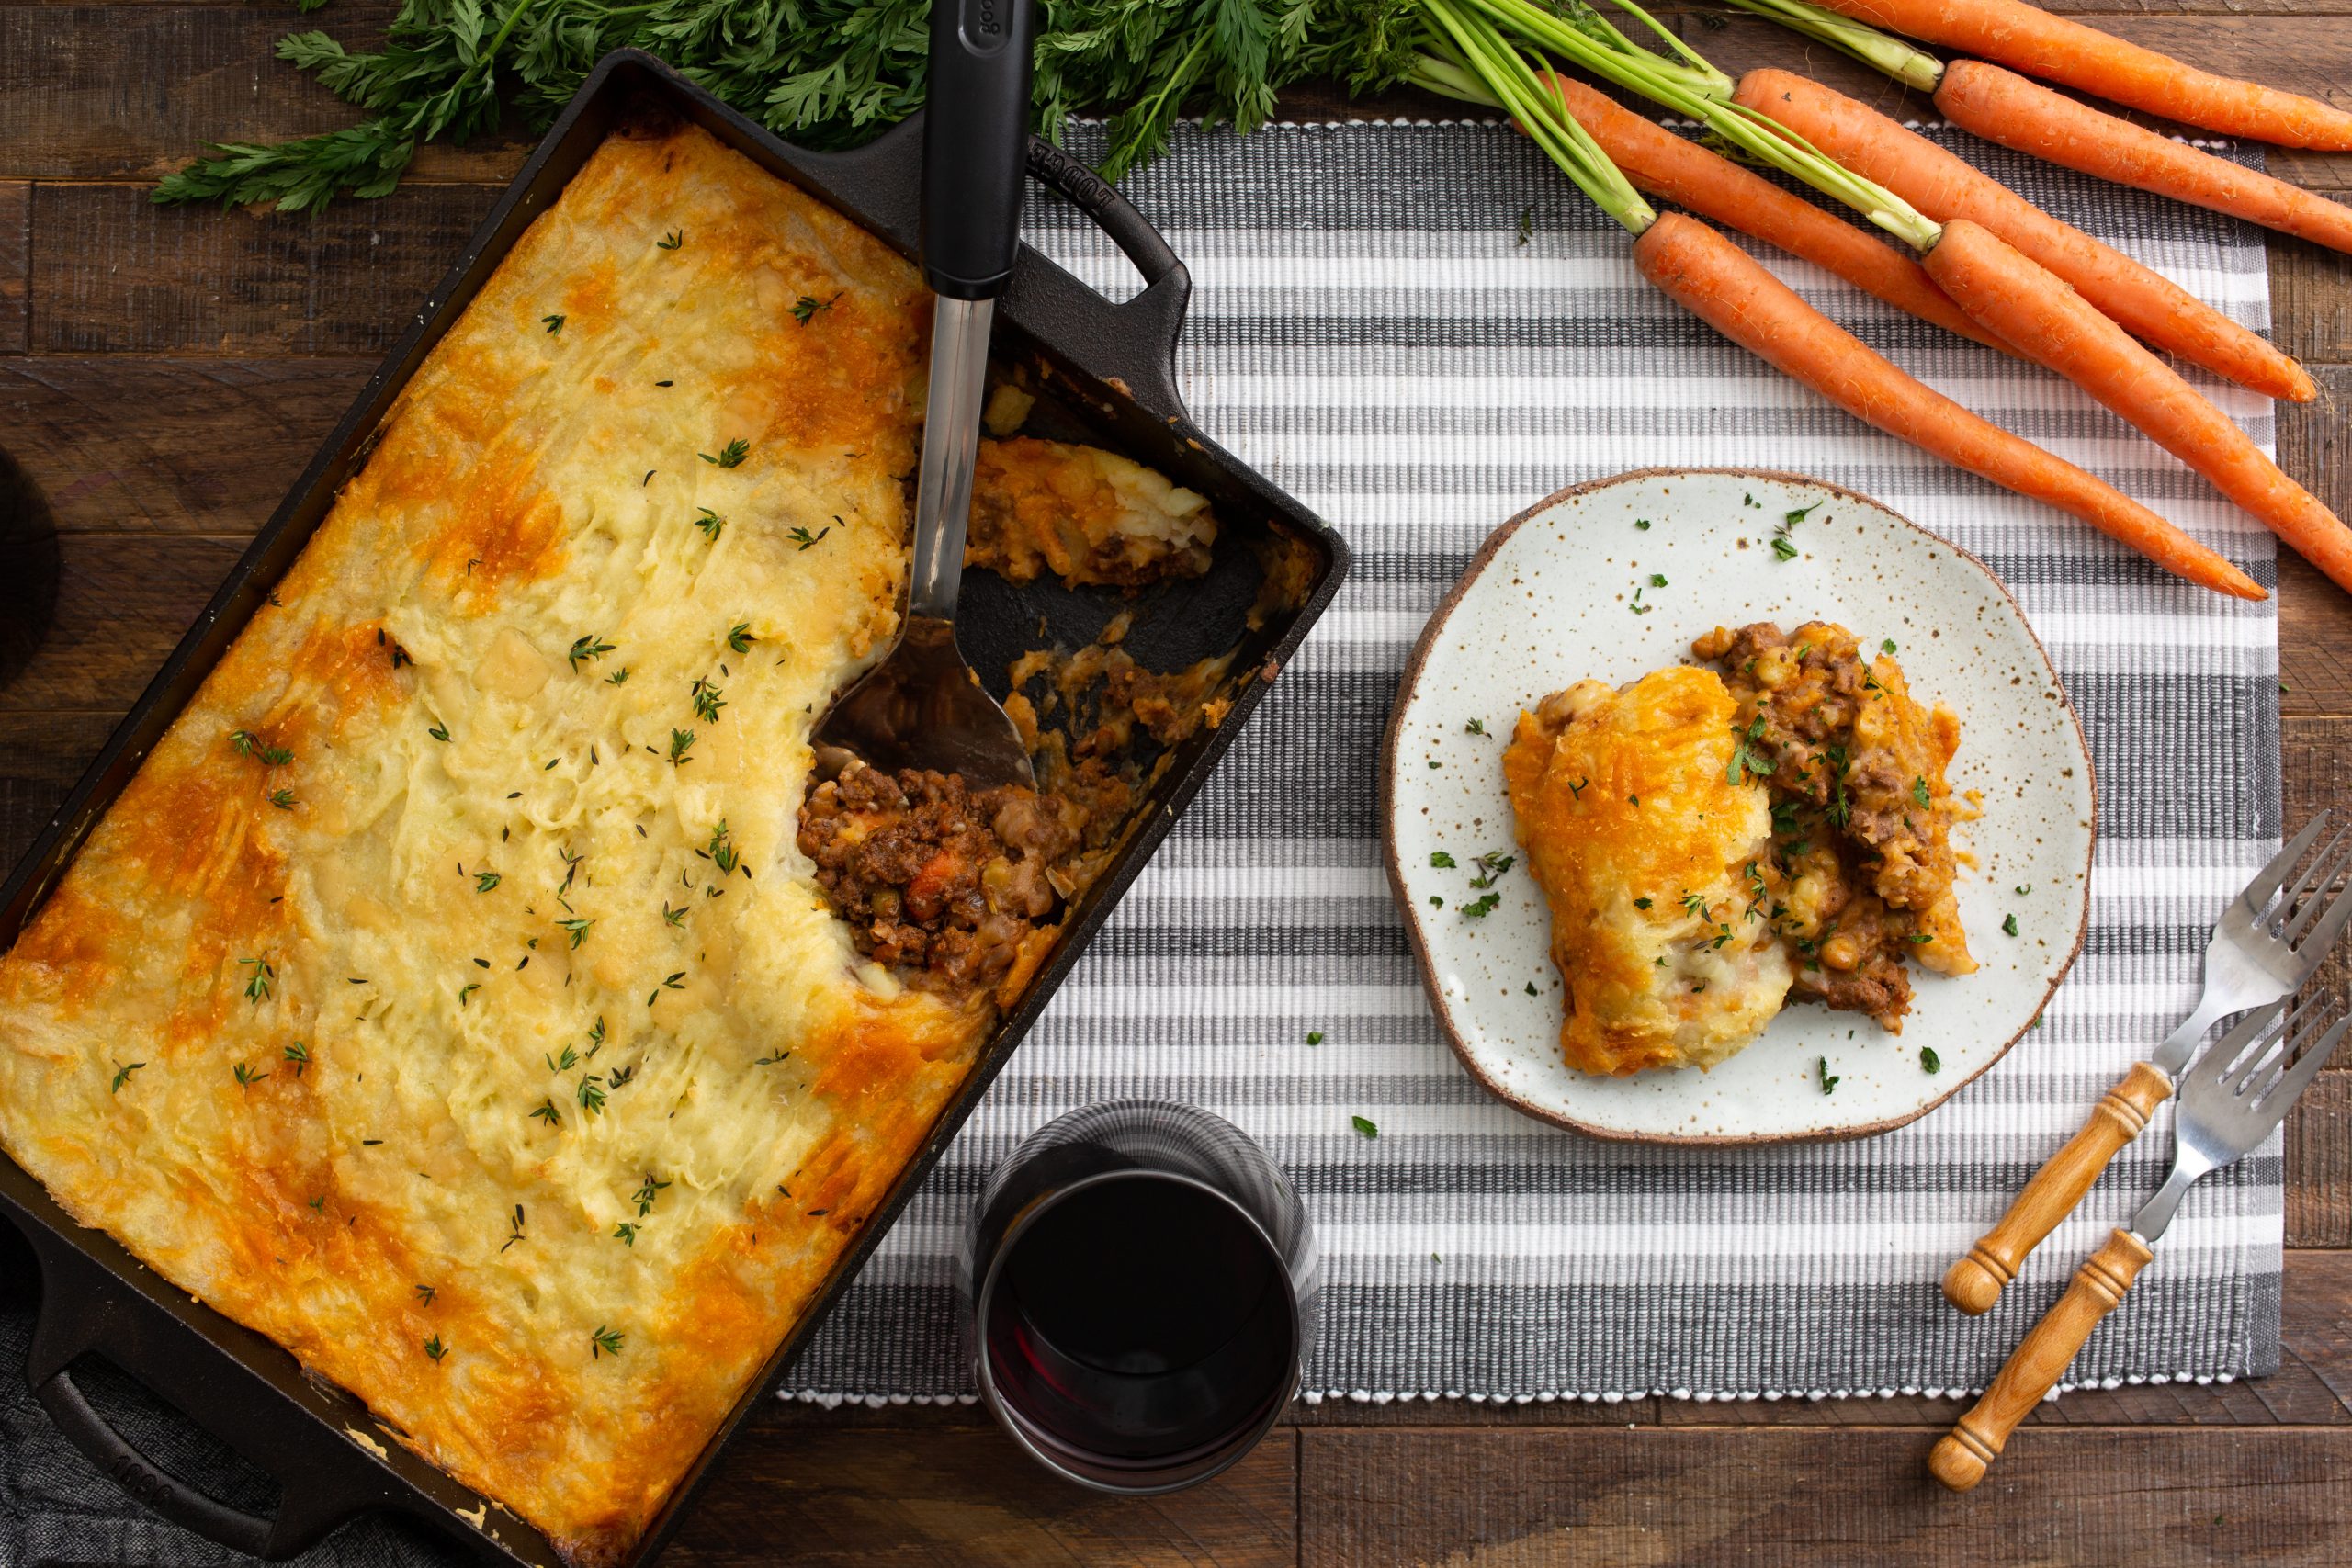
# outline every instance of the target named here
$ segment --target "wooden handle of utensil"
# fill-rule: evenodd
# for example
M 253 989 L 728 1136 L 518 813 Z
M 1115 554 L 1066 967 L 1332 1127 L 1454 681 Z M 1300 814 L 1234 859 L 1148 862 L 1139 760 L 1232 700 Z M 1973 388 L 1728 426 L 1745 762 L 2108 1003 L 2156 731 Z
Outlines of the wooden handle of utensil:
M 2144 1129 L 2155 1108 L 2172 1094 L 2171 1080 L 2145 1061 L 2135 1064 L 2124 1080 L 2099 1100 L 2083 1129 L 2037 1172 L 1994 1228 L 1948 1270 L 1941 1284 L 1945 1299 L 1963 1313 L 1978 1315 L 1990 1308 L 2030 1253 L 2077 1205 L 2112 1158 Z
M 2078 1270 L 2066 1291 L 2008 1359 L 1982 1398 L 1936 1446 L 1929 1459 L 1929 1472 L 1950 1490 L 1963 1492 L 1975 1487 L 2017 1426 L 2054 1384 L 2098 1324 L 2117 1305 L 2153 1255 L 2146 1244 L 2128 1231 L 2118 1228 Z

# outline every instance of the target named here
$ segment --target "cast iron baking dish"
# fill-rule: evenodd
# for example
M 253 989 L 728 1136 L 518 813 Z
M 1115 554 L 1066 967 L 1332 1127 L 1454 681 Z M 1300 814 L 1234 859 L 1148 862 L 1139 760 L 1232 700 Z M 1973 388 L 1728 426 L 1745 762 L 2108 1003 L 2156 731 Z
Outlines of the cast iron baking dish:
M 1092 888 L 1023 1002 L 991 1032 L 963 1087 L 816 1298 L 688 1471 L 628 1562 L 648 1564 L 659 1555 L 734 1427 L 776 1384 L 989 1085 L 1335 592 L 1348 564 L 1345 545 L 1327 526 L 1194 429 L 1176 390 L 1172 362 L 1191 284 L 1173 251 L 1124 197 L 1065 153 L 1034 141 L 1031 172 L 1089 215 L 1140 270 L 1147 287 L 1115 305 L 1025 247 L 999 315 L 994 356 L 1045 389 L 1031 433 L 1089 440 L 1125 455 L 1209 497 L 1226 527 L 1209 575 L 1147 592 L 1125 648 L 1148 667 L 1170 670 L 1239 645 L 1231 715 L 1181 747 L 1120 859 Z M 104 1233 L 78 1226 L 21 1168 L 0 1156 L 0 1213 L 24 1233 L 41 1269 L 40 1306 L 27 1368 L 35 1394 L 66 1436 L 119 1483 L 158 1512 L 222 1544 L 273 1559 L 290 1556 L 356 1514 L 389 1508 L 435 1525 L 494 1562 L 560 1568 L 561 1560 L 543 1536 L 384 1436 L 358 1400 L 307 1377 L 290 1353 L 174 1289 Z M 911 121 L 854 152 L 816 153 L 782 142 L 646 54 L 617 51 L 600 62 L 294 488 L 0 892 L 0 949 L 12 944 L 86 836 L 322 521 L 401 388 L 531 223 L 626 117 L 664 113 L 685 118 L 911 255 L 916 247 L 921 126 Z M 141 1456 L 103 1420 L 73 1380 L 74 1363 L 88 1356 L 125 1371 L 277 1480 L 282 1501 L 271 1518 L 225 1505 Z M 1109 591 L 1066 592 L 1050 579 L 1017 589 L 984 573 L 967 581 L 962 633 L 975 666 L 999 682 L 1012 656 L 1045 641 L 1081 647 L 1125 604 Z M 1304 602 L 1251 630 L 1244 623 L 1260 581 L 1247 540 L 1286 535 L 1312 563 Z

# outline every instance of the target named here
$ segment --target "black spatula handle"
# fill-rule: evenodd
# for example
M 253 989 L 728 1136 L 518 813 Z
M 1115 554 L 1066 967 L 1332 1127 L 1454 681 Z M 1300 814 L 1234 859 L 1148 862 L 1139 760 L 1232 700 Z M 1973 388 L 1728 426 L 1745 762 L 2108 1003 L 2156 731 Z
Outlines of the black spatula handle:
M 1027 154 L 1033 59 L 1032 0 L 933 0 L 922 188 L 922 252 L 927 281 L 937 293 L 964 300 L 993 298 L 1003 290 L 1013 268 Z

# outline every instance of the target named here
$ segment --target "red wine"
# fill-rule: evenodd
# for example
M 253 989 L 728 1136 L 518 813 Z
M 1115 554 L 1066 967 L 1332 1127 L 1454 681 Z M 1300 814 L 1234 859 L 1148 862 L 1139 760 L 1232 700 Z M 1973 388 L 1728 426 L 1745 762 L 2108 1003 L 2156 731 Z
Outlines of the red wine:
M 1193 1181 L 1135 1170 L 1091 1181 L 1051 1202 L 1009 1242 L 984 1325 L 986 1354 L 998 1392 L 1038 1440 L 1103 1463 L 1156 1466 L 1229 1442 L 1270 1419 L 1269 1406 L 1287 1401 L 1296 1347 L 1297 1321 L 1283 1265 L 1258 1227 L 1227 1200 Z

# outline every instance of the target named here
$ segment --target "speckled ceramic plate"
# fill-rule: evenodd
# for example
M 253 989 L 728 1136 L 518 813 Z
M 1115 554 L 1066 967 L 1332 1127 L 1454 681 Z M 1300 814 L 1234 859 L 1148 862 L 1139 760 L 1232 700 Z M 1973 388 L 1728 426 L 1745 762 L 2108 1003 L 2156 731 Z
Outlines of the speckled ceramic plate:
M 1870 1135 L 1914 1121 L 1992 1066 L 2031 1024 L 2076 955 L 2086 922 L 2097 796 L 2081 728 L 2041 646 L 2005 588 L 1982 562 L 1861 495 L 1800 476 L 1756 471 L 1649 469 L 1562 491 L 1498 528 L 1429 623 L 1409 660 L 1383 753 L 1383 818 L 1388 874 L 1438 1020 L 1468 1072 L 1508 1104 L 1546 1122 L 1603 1137 L 1668 1143 L 1722 1144 Z M 1871 649 L 1892 637 L 1915 695 L 1951 705 L 1962 725 L 1952 787 L 1982 792 L 1983 818 L 1963 830 L 1960 905 L 1979 971 L 1955 980 L 1914 968 L 1917 996 L 1900 1037 L 1867 1019 L 1794 1001 L 1743 1052 L 1717 1067 L 1599 1078 L 1566 1067 L 1558 1043 L 1562 987 L 1547 953 L 1548 914 L 1515 841 L 1499 759 L 1520 711 L 1585 677 L 1619 684 L 1690 657 L 1690 641 L 1715 626 L 1818 618 L 1845 624 Z M 1464 917 L 1476 855 L 1500 850 L 1521 860 L 1493 886 L 1500 902 L 1482 918 Z M 1461 869 L 1431 866 L 1443 849 Z

